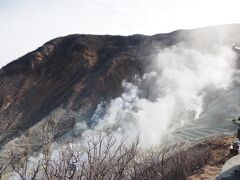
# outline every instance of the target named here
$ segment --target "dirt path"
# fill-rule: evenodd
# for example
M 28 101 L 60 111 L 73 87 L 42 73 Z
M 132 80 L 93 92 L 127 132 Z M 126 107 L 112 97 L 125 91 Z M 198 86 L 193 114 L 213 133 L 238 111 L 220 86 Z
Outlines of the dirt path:
M 208 145 L 211 150 L 211 158 L 209 161 L 208 165 L 205 166 L 197 171 L 186 180 L 214 180 L 219 175 L 224 164 L 227 160 L 231 158 L 231 157 L 229 154 L 229 147 L 232 141 L 233 141 L 237 138 L 233 136 L 220 136 L 222 137 L 213 138 L 205 141 L 200 144 Z
M 221 166 L 214 166 L 206 165 L 205 167 L 201 169 L 201 171 L 197 174 L 195 174 L 189 177 L 187 180 L 210 180 L 215 179 L 218 174 L 219 174 L 221 170 Z

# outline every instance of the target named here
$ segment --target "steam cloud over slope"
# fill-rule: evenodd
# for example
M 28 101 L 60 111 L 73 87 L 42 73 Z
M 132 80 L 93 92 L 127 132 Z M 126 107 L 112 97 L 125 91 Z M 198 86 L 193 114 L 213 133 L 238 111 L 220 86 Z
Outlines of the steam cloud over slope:
M 58 38 L 48 42 L 36 50 L 20 58 L 1 69 L 0 74 L 1 91 L 0 95 L 1 127 L 4 131 L 0 136 L 0 146 L 6 148 L 5 144 L 19 136 L 19 131 L 26 132 L 25 135 L 32 137 L 33 144 L 38 142 L 44 128 L 52 132 L 54 137 L 63 141 L 77 139 L 94 130 L 106 132 L 112 132 L 120 136 L 135 137 L 140 134 L 141 142 L 147 146 L 159 144 L 173 137 L 177 140 L 182 139 L 197 140 L 202 137 L 218 133 L 233 132 L 234 128 L 230 120 L 240 112 L 239 80 L 240 46 L 239 25 L 227 25 L 225 26 L 202 28 L 194 30 L 180 30 L 165 34 L 159 34 L 151 36 L 138 35 L 124 36 L 71 35 Z
M 236 56 L 231 46 L 218 45 L 213 47 L 209 50 L 205 50 L 193 47 L 183 43 L 180 43 L 168 48 L 160 48 L 158 52 L 151 62 L 149 71 L 141 77 L 136 77 L 136 83 L 122 82 L 125 92 L 119 97 L 114 99 L 107 105 L 101 106 L 100 104 L 92 120 L 96 123 L 95 129 L 113 130 L 119 134 L 123 134 L 128 136 L 133 137 L 139 133 L 142 144 L 147 145 L 155 145 L 160 143 L 163 136 L 168 132 L 172 132 L 179 128 L 188 126 L 198 121 L 202 113 L 206 111 L 206 102 L 213 101 L 209 98 L 218 93 L 226 93 L 233 86 L 232 77 L 235 71 L 235 62 Z

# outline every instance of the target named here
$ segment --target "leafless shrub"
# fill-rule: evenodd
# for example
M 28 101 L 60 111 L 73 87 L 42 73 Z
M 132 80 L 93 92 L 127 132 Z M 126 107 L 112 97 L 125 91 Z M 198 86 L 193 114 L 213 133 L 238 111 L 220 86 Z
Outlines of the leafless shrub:
M 85 172 L 85 178 L 90 180 L 91 179 L 121 179 L 128 176 L 127 170 L 131 161 L 136 156 L 139 142 L 137 137 L 136 142 L 128 146 L 126 143 L 126 140 L 121 140 L 119 143 L 113 135 L 104 135 L 100 134 L 97 138 L 94 136 L 90 136 L 89 140 L 87 141 L 87 145 L 85 151 L 87 159 L 84 170 Z
M 43 128 L 42 129 L 41 145 L 42 147 L 42 159 L 40 161 L 40 165 L 45 175 L 46 180 L 47 179 L 51 179 L 50 176 L 50 170 L 49 168 L 51 160 L 52 150 L 52 144 L 53 136 L 47 128 L 47 130 Z
M 9 159 L 3 156 L 0 156 L 0 179 L 1 179 L 3 175 L 9 164 Z
M 119 140 L 113 135 L 108 135 L 101 133 L 95 133 L 91 134 L 77 145 L 71 142 L 61 146 L 57 151 L 52 148 L 52 138 L 51 134 L 43 133 L 42 142 L 42 148 L 41 155 L 35 163 L 30 164 L 29 159 L 31 155 L 31 146 L 27 138 L 22 139 L 21 145 L 11 149 L 8 153 L 9 167 L 22 179 L 41 179 L 56 180 L 60 179 L 99 180 L 106 180 L 111 179 L 113 180 L 128 179 L 138 180 L 137 179 L 176 180 L 186 179 L 186 177 L 192 174 L 196 170 L 204 166 L 208 161 L 210 155 L 210 151 L 206 146 L 191 148 L 186 150 L 179 147 L 173 148 L 165 148 L 161 150 L 156 149 L 142 150 L 138 147 L 139 142 L 137 137 L 135 142 L 130 144 L 124 139 Z
M 44 154 L 43 157 L 41 164 L 43 168 L 44 174 L 45 179 L 72 179 L 75 175 L 77 169 L 76 164 L 80 162 L 81 155 L 78 151 L 78 149 L 72 148 L 69 144 L 69 146 L 64 147 L 60 150 L 57 152 L 52 151 L 58 156 L 53 157 L 49 157 Z
M 191 148 L 186 150 L 182 149 L 183 150 L 179 149 L 173 152 L 173 149 L 169 148 L 166 148 L 159 151 L 155 149 L 154 150 L 144 151 L 141 156 L 142 157 L 133 163 L 133 170 L 131 175 L 131 179 L 142 179 L 146 180 L 150 179 L 169 180 L 179 180 L 186 179 L 190 175 L 196 170 L 202 167 L 207 164 L 210 155 L 210 151 L 206 146 L 201 148 Z
M 29 160 L 31 153 L 31 146 L 29 143 L 29 139 L 25 137 L 22 137 L 18 145 L 16 145 L 10 148 L 6 156 L 9 161 L 9 166 L 20 178 L 24 180 L 28 179 L 32 179 L 33 180 L 37 178 L 37 174 L 39 170 L 39 163 L 36 164 L 36 166 L 32 163 Z
M 119 141 L 112 135 L 105 135 L 101 133 L 92 134 L 87 138 L 86 143 L 79 146 L 73 145 L 70 143 L 62 148 L 58 151 L 53 152 L 55 155 L 55 157 L 48 157 L 49 151 L 44 151 L 43 156 L 42 166 L 45 173 L 46 179 L 85 179 L 89 180 L 96 179 L 121 179 L 128 176 L 127 169 L 129 168 L 128 166 L 137 153 L 138 141 L 137 141 L 129 146 L 128 147 L 125 140 Z

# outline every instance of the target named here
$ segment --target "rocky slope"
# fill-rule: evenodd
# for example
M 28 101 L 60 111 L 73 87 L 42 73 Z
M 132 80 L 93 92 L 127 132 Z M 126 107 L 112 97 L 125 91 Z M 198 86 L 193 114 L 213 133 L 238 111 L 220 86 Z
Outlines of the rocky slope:
M 57 38 L 48 42 L 41 47 L 10 63 L 0 70 L 0 144 L 3 145 L 10 139 L 20 134 L 20 132 L 31 132 L 31 128 L 40 123 L 46 124 L 56 131 L 55 135 L 62 135 L 73 127 L 77 121 L 87 121 L 89 126 L 91 126 L 91 117 L 97 106 L 103 100 L 107 102 L 113 98 L 118 97 L 123 91 L 121 84 L 123 80 L 131 81 L 134 75 L 139 75 L 143 74 L 148 66 L 148 62 L 155 51 L 156 47 L 161 47 L 170 46 L 183 41 L 191 42 L 192 38 L 199 37 L 199 41 L 193 45 L 204 47 L 210 43 L 220 42 L 229 45 L 233 43 L 240 44 L 240 25 L 229 25 L 227 26 L 211 27 L 202 29 L 177 31 L 167 34 L 160 34 L 151 36 L 137 35 L 127 36 L 71 35 L 64 37 Z

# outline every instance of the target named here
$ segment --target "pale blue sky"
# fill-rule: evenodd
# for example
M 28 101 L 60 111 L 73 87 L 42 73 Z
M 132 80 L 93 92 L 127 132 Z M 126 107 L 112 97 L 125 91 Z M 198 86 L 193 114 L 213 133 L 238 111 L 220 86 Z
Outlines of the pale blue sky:
M 0 67 L 32 50 L 40 46 L 47 41 L 56 37 L 74 33 L 97 34 L 116 34 L 127 35 L 139 33 L 144 34 L 153 34 L 167 32 L 182 28 L 193 28 L 211 25 L 231 23 L 240 23 L 240 16 L 239 14 L 240 0 L 0 0 Z

